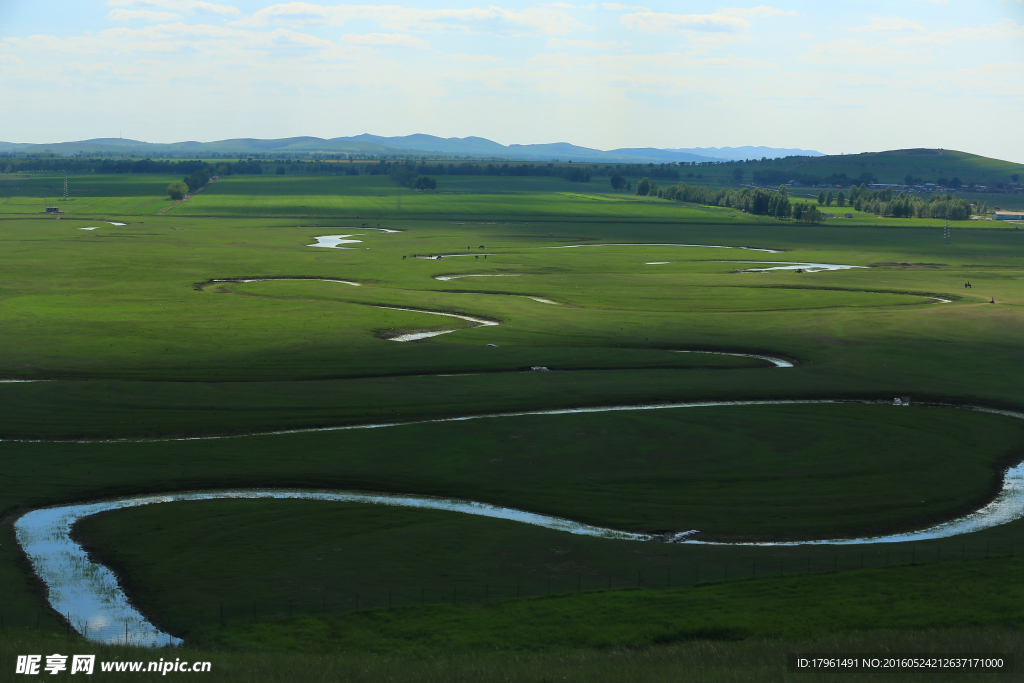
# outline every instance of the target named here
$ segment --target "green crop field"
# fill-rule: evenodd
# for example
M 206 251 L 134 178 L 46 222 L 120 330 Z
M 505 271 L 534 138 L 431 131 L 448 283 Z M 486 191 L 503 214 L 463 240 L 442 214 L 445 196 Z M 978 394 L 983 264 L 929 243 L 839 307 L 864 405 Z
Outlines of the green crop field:
M 103 513 L 76 524 L 73 536 L 116 573 L 126 594 L 155 625 L 184 640 L 186 650 L 236 669 L 222 680 L 298 680 L 310 675 L 293 653 L 316 654 L 318 666 L 354 680 L 384 680 L 398 670 L 367 665 L 374 653 L 390 652 L 421 680 L 533 680 L 577 666 L 571 680 L 666 680 L 700 656 L 735 660 L 732 680 L 786 680 L 783 654 L 803 647 L 1020 650 L 1017 554 L 1024 548 L 1024 518 L 1011 513 L 1002 524 L 947 538 L 840 546 L 803 542 L 905 533 L 960 518 L 997 498 L 1007 469 L 1024 459 L 1024 421 L 1004 413 L 1022 410 L 1020 366 L 1024 322 L 1024 235 L 1016 226 L 964 221 L 944 245 L 940 221 L 856 216 L 815 226 L 630 195 L 560 179 L 440 176 L 436 193 L 401 192 L 386 176 L 230 176 L 178 204 L 163 194 L 173 176 L 76 176 L 59 221 L 36 213 L 63 189 L 63 175 L 3 176 L 0 187 L 0 484 L 0 642 L 79 645 L 17 542 L 13 521 L 31 508 L 136 495 L 236 488 L 323 489 L 458 498 L 658 537 L 648 541 L 614 540 L 448 511 L 297 500 L 218 500 L 166 503 Z M 242 678 L 241 652 L 277 673 Z M 613 677 L 615 656 L 652 672 Z M 708 544 L 663 542 L 665 535 L 689 531 Z M 326 236 L 348 236 L 340 249 L 311 246 Z

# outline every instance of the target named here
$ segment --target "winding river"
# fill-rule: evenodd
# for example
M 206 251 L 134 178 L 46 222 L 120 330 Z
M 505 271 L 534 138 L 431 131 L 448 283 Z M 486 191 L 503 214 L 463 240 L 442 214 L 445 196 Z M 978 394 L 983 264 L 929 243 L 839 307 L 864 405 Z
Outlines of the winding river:
M 108 643 L 121 642 L 147 646 L 179 644 L 183 641 L 157 628 L 130 604 L 112 570 L 92 560 L 71 537 L 71 528 L 80 519 L 103 512 L 154 504 L 221 499 L 289 499 L 368 504 L 448 511 L 534 525 L 561 532 L 623 541 L 650 542 L 703 543 L 690 537 L 694 530 L 659 536 L 592 526 L 570 520 L 469 500 L 368 492 L 282 489 L 258 490 L 237 490 L 175 492 L 42 508 L 22 514 L 14 523 L 16 537 L 38 576 L 46 583 L 49 601 L 55 610 L 66 616 L 73 627 L 91 640 Z M 1001 491 L 990 504 L 955 520 L 917 531 L 869 538 L 820 540 L 777 544 L 785 545 L 890 543 L 941 538 L 968 533 L 1013 521 L 1024 516 L 1024 462 L 1005 473 Z M 716 401 L 570 408 L 511 412 L 425 420 L 276 431 L 262 434 L 284 434 L 319 431 L 384 428 L 410 424 L 524 416 L 707 407 L 842 403 L 880 403 L 876 401 L 784 400 Z M 710 353 L 757 358 L 771 362 L 778 368 L 793 367 L 791 360 L 764 355 L 702 351 L 676 351 L 682 353 Z M 318 236 L 314 247 L 339 248 L 355 235 Z M 455 317 L 481 325 L 497 325 L 497 322 L 456 314 L 380 306 L 387 308 Z M 746 249 L 773 253 L 777 250 L 706 245 L 615 245 L 575 245 L 545 248 L 568 248 L 588 246 L 675 246 Z M 1024 419 L 1024 413 L 971 406 L 958 407 Z M 170 440 L 243 438 L 247 435 L 175 438 Z M 106 441 L 143 441 L 139 439 L 115 439 Z
M 160 495 L 147 495 L 37 509 L 21 515 L 14 524 L 17 539 L 30 561 L 35 572 L 47 585 L 49 603 L 81 633 L 98 642 L 125 642 L 141 645 L 181 644 L 180 640 L 158 629 L 131 605 L 111 570 L 93 561 L 70 536 L 72 526 L 82 518 L 102 512 L 151 504 L 218 499 L 291 499 L 370 504 L 449 511 L 529 524 L 562 532 L 623 541 L 710 544 L 690 537 L 696 530 L 656 536 L 587 525 L 575 521 L 470 500 L 410 495 L 344 491 L 270 489 L 176 492 Z M 777 543 L 742 543 L 738 545 L 848 545 L 933 540 L 977 531 L 1024 518 L 1024 462 L 1006 471 L 1000 492 L 992 502 L 955 520 L 916 531 L 872 537 Z M 876 401 L 788 400 L 780 401 L 728 401 L 580 408 L 495 414 L 421 421 L 442 422 L 486 418 L 632 410 L 722 406 L 851 403 L 882 403 Z M 950 406 L 1024 419 L 1024 413 L 973 406 Z M 331 429 L 382 428 L 401 423 L 326 428 Z M 321 430 L 290 430 L 284 433 Z

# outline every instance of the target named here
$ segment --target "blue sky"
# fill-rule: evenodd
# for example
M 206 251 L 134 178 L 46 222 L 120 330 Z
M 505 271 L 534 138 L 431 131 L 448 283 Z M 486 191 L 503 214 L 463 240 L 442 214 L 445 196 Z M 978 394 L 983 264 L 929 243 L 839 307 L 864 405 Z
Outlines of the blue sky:
M 581 3 L 560 2 L 485 4 L 470 0 L 406 1 L 394 4 L 329 4 L 243 0 L 0 0 L 0 141 L 47 142 L 118 136 L 155 142 L 255 137 L 433 134 L 446 137 L 476 135 L 507 143 L 569 142 L 597 148 L 767 145 L 846 153 L 908 147 L 944 147 L 1024 162 L 1024 3 L 1020 0 L 903 0 L 832 3 L 800 1 L 726 5 L 711 2 Z

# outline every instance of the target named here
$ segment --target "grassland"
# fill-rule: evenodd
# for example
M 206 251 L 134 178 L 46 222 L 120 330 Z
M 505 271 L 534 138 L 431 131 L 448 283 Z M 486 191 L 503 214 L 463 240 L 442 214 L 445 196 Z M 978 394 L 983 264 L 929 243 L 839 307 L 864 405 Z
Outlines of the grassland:
M 1016 629 L 967 629 L 870 631 L 792 641 L 752 638 L 737 642 L 710 640 L 636 648 L 610 648 L 599 650 L 564 649 L 546 652 L 437 652 L 426 655 L 398 651 L 386 654 L 341 651 L 324 654 L 218 650 L 205 648 L 173 652 L 174 657 L 188 661 L 209 661 L 218 681 L 257 683 L 283 683 L 298 680 L 342 680 L 359 682 L 399 680 L 420 683 L 538 681 L 675 683 L 679 681 L 725 682 L 748 681 L 781 682 L 793 680 L 780 646 L 793 652 L 831 654 L 878 652 L 938 653 L 951 652 L 1019 652 L 1021 639 Z M 0 656 L 6 662 L 25 652 L 60 652 L 96 654 L 98 662 L 155 661 L 170 654 L 166 651 L 147 651 L 121 646 L 103 646 L 25 630 L 0 641 Z M 899 673 L 900 681 L 989 681 L 995 674 L 957 670 Z M 851 680 L 848 672 L 817 671 L 798 673 L 799 679 L 816 682 Z M 856 679 L 873 681 L 894 680 L 891 672 L 859 672 Z M 125 680 L 125 674 L 96 672 L 93 679 L 101 681 Z M 196 673 L 169 673 L 161 678 L 171 681 L 195 680 Z
M 679 203 L 612 190 L 603 177 L 595 177 L 591 183 L 570 182 L 559 178 L 483 176 L 439 176 L 437 192 L 415 192 L 400 188 L 385 175 L 270 176 L 238 175 L 221 178 L 184 203 L 173 202 L 166 194 L 167 183 L 181 178 L 158 175 L 79 175 L 69 178 L 69 200 L 56 199 L 62 196 L 64 176 L 55 174 L 23 175 L 0 177 L 0 215 L 39 215 L 47 197 L 68 216 L 87 217 L 114 215 L 142 217 L 155 215 L 266 218 L 281 217 L 375 221 L 383 217 L 392 220 L 403 218 L 502 221 L 519 218 L 562 220 L 673 222 L 732 222 L 777 225 L 778 219 L 753 216 L 728 209 Z M 828 207 L 832 222 L 844 225 L 942 226 L 942 219 L 905 219 L 885 218 L 854 211 L 849 207 Z M 730 179 L 684 180 L 716 187 L 733 184 Z M 1012 196 L 988 195 L 983 200 L 1013 207 Z M 978 228 L 978 221 L 956 221 L 955 228 Z M 843 217 L 853 212 L 853 220 Z
M 0 379 L 49 381 L 0 383 L 0 508 L 6 521 L 28 507 L 135 493 L 242 486 L 358 489 L 464 497 L 620 528 L 648 531 L 699 529 L 710 539 L 822 538 L 914 528 L 951 518 L 990 499 L 1004 469 L 1022 458 L 1023 424 L 1005 417 L 920 405 L 924 401 L 1018 408 L 1024 240 L 1017 229 L 974 224 L 943 246 L 940 231 L 915 220 L 871 226 L 866 218 L 813 227 L 690 206 L 584 194 L 580 188 L 523 184 L 513 193 L 471 177 L 447 194 L 403 196 L 401 218 L 387 212 L 396 187 L 376 177 L 298 178 L 227 178 L 162 216 L 108 213 L 95 206 L 169 206 L 155 185 L 100 177 L 60 221 L 16 214 L 24 193 L 0 201 Z M 704 565 L 710 579 L 738 566 L 829 569 L 832 549 L 642 544 L 571 537 L 542 529 L 448 514 L 289 502 L 224 501 L 154 506 L 92 518 L 78 532 L 119 573 L 133 598 L 173 633 L 197 633 L 196 615 L 212 604 L 312 600 L 332 586 L 411 596 L 424 589 L 443 595 L 451 583 L 503 586 L 590 581 L 593 589 Z M 879 401 L 908 394 L 913 408 L 857 404 L 724 407 L 511 417 L 256 436 L 259 432 L 419 421 L 505 412 L 687 401 L 820 398 Z M 57 625 L 7 526 L 0 527 L 0 601 L 24 622 Z M 908 608 L 922 618 L 875 625 L 893 629 L 965 627 L 965 618 L 927 605 L 938 590 L 921 577 L 998 589 L 1016 564 L 985 579 L 945 577 L 934 567 L 907 568 Z M 655 642 L 619 638 L 611 601 L 636 599 L 641 593 L 594 593 L 585 597 L 609 646 Z M 966 556 L 1024 539 L 1020 520 L 961 539 Z M 351 617 L 449 628 L 454 615 L 409 610 Z M 863 267 L 816 273 L 738 271 L 764 266 L 746 261 L 831 263 Z M 761 638 L 802 639 L 813 631 L 751 630 L 735 652 L 764 652 Z M 685 353 L 692 350 L 765 354 L 792 359 L 796 367 L 778 368 L 755 358 Z M 698 650 L 654 649 L 649 666 L 675 667 Z M 355 234 L 348 250 L 312 248 L 315 236 Z M 289 648 L 288 621 L 277 633 L 236 635 L 251 648 L 262 637 Z M 574 656 L 571 643 L 529 664 L 534 672 Z M 455 330 L 417 343 L 388 341 L 396 332 Z M 979 616 L 978 626 L 1007 629 L 1000 642 L 1014 642 L 1016 622 Z M 902 543 L 898 552 L 943 557 L 957 549 Z M 868 567 L 881 567 L 888 545 L 863 548 Z M 747 594 L 744 610 L 778 608 L 770 599 Z M 485 327 L 431 313 L 456 313 L 500 323 Z M 757 676 L 761 665 L 743 664 L 736 676 Z M 767 252 L 677 245 L 772 248 Z M 740 609 L 729 623 L 755 623 Z M 851 616 L 842 630 L 869 628 Z M 591 652 L 582 668 L 608 661 Z M 360 286 L 295 278 L 345 279 Z M 494 672 L 518 665 L 501 658 Z

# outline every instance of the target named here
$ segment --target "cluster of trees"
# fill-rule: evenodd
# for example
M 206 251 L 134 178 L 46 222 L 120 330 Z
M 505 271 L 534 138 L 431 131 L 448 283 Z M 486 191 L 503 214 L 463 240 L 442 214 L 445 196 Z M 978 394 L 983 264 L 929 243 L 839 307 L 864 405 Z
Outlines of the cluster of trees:
M 546 164 L 481 164 L 465 162 L 460 164 L 434 164 L 407 162 L 390 162 L 382 161 L 378 164 L 363 166 L 363 173 L 374 175 L 384 174 L 390 176 L 394 174 L 396 169 L 408 169 L 399 172 L 403 174 L 410 172 L 424 176 L 438 175 L 505 176 L 533 176 L 562 178 L 574 182 L 590 182 L 594 169 L 580 166 Z M 359 167 L 351 165 L 351 175 L 359 174 Z
M 187 176 L 181 181 L 172 183 L 168 185 L 167 192 L 172 199 L 179 200 L 183 199 L 188 194 L 192 194 L 209 183 L 212 177 L 209 166 L 195 170 L 191 175 Z
M 793 204 L 792 213 L 792 217 L 796 220 L 813 224 L 823 223 L 825 219 L 825 215 L 815 206 L 797 202 Z
M 190 173 L 208 164 L 199 160 L 167 161 L 156 161 L 149 159 L 136 160 L 90 159 L 30 158 L 12 158 L 6 166 L 7 172 L 30 171 L 49 171 L 74 173 L 89 172 L 110 174 L 117 173 L 162 173 L 169 174 Z
M 615 172 L 610 179 L 610 183 L 613 189 L 616 190 L 624 189 L 629 192 L 632 188 L 632 184 L 619 174 Z
M 184 184 L 188 187 L 190 193 L 193 193 L 208 184 L 212 176 L 209 168 L 204 168 L 196 171 L 183 179 Z
M 794 216 L 794 207 L 789 198 L 785 186 L 781 186 L 775 191 L 770 190 L 745 188 L 739 191 L 731 189 L 713 189 L 681 183 L 664 188 L 659 187 L 657 182 L 645 177 L 637 183 L 636 194 L 642 196 L 655 196 L 669 200 L 733 208 L 757 215 L 767 215 L 781 218 L 793 216 L 804 220 L 802 210 L 799 215 Z
M 436 181 L 428 176 L 418 172 L 418 168 L 412 165 L 398 164 L 393 164 L 388 176 L 396 183 L 409 187 L 416 190 L 431 190 L 436 189 Z
M 201 160 L 184 160 L 178 161 L 143 159 L 139 160 L 87 158 L 68 159 L 64 158 L 30 158 L 11 158 L 4 168 L 6 172 L 35 171 L 67 172 L 72 173 L 91 172 L 109 174 L 190 174 L 202 169 L 209 169 L 212 175 L 223 176 L 235 174 L 260 174 L 264 171 L 259 161 L 243 161 L 218 163 L 215 167 Z
M 172 200 L 182 200 L 188 192 L 188 187 L 184 182 L 178 181 L 179 182 L 174 182 L 168 185 L 167 192 Z
M 646 165 L 634 164 L 624 164 L 614 167 L 614 173 L 626 176 L 644 176 L 651 178 L 666 180 L 679 180 L 681 176 L 677 168 L 670 164 L 661 164 L 657 165 L 653 164 Z M 692 171 L 688 176 L 693 177 Z
M 975 209 L 965 200 L 943 193 L 934 194 L 926 197 L 905 193 L 896 194 L 891 188 L 874 191 L 863 185 L 850 187 L 849 203 L 857 210 L 883 216 L 929 218 L 946 218 L 947 212 L 951 220 L 965 220 L 973 214 L 982 212 Z M 831 191 L 826 194 L 819 194 L 818 204 L 830 205 L 832 200 Z M 845 205 L 843 193 L 839 192 L 837 203 L 840 207 Z

